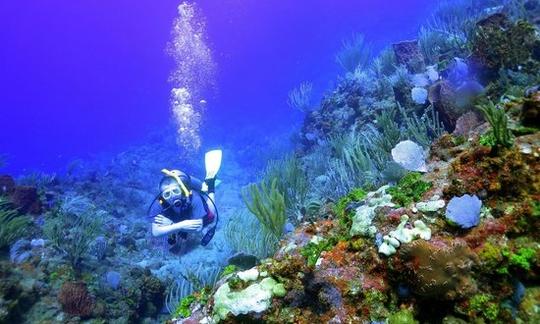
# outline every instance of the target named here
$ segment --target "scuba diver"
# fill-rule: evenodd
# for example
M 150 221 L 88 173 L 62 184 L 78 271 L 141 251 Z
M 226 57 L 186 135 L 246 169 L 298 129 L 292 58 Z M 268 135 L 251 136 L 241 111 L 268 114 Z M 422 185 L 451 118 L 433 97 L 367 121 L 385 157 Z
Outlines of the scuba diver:
M 151 230 L 154 237 L 168 236 L 168 242 L 171 246 L 171 251 L 180 250 L 189 233 L 201 232 L 204 228 L 208 228 L 201 241 L 201 245 L 206 246 L 214 236 L 219 217 L 215 201 L 215 194 L 216 176 L 221 164 L 222 150 L 215 150 L 206 153 L 205 158 L 206 176 L 204 182 L 181 171 L 162 169 L 164 176 L 160 182 L 159 187 L 160 192 L 149 207 L 148 216 L 153 217 L 153 221 Z M 155 205 L 157 200 L 160 205 Z M 207 227 L 214 222 L 212 227 Z

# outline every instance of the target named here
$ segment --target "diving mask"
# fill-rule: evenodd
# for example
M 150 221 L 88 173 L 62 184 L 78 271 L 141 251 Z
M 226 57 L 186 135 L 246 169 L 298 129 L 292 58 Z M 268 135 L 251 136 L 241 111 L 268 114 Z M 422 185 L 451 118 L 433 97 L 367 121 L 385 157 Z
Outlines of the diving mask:
M 188 197 L 184 196 L 182 191 L 180 187 L 176 184 L 171 184 L 164 187 L 161 195 L 164 200 L 170 205 L 179 208 L 184 209 L 188 207 L 190 202 Z
M 173 187 L 171 188 L 165 189 L 162 193 L 162 197 L 166 200 L 168 200 L 175 196 L 180 196 L 182 193 L 180 188 L 178 187 Z

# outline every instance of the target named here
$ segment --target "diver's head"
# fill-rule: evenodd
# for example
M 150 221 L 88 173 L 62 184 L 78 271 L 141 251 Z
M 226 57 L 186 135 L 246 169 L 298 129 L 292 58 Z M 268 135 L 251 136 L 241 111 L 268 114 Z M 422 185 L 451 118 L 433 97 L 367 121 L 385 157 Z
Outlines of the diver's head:
M 190 204 L 191 194 L 189 190 L 191 183 L 189 176 L 182 172 L 177 170 L 170 171 L 170 175 L 165 176 L 161 181 L 159 187 L 161 194 L 162 198 L 168 205 L 183 209 L 188 208 Z

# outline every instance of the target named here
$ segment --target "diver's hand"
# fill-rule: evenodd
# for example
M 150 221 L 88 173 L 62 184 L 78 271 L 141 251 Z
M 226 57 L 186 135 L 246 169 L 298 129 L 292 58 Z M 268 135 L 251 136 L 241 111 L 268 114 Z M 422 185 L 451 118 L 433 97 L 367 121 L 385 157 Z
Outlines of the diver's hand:
M 173 224 L 173 221 L 166 217 L 162 215 L 157 215 L 154 219 L 154 223 L 159 226 L 167 226 Z
M 195 232 L 202 230 L 203 223 L 201 219 L 198 219 L 194 220 L 186 220 L 181 222 L 182 226 L 182 228 L 184 231 Z

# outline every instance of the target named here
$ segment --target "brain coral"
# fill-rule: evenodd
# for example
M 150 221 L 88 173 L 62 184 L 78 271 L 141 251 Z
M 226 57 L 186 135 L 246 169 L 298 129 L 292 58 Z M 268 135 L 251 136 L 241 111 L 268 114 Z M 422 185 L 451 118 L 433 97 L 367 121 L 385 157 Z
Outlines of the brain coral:
M 433 242 L 429 241 L 420 240 L 404 246 L 401 251 L 401 255 L 405 268 L 405 277 L 415 294 L 425 297 L 436 298 L 442 300 L 454 300 L 471 294 L 476 291 L 476 285 L 471 276 L 471 269 L 478 261 L 476 255 L 468 248 L 466 244 L 460 241 L 456 241 L 449 243 L 438 241 Z

